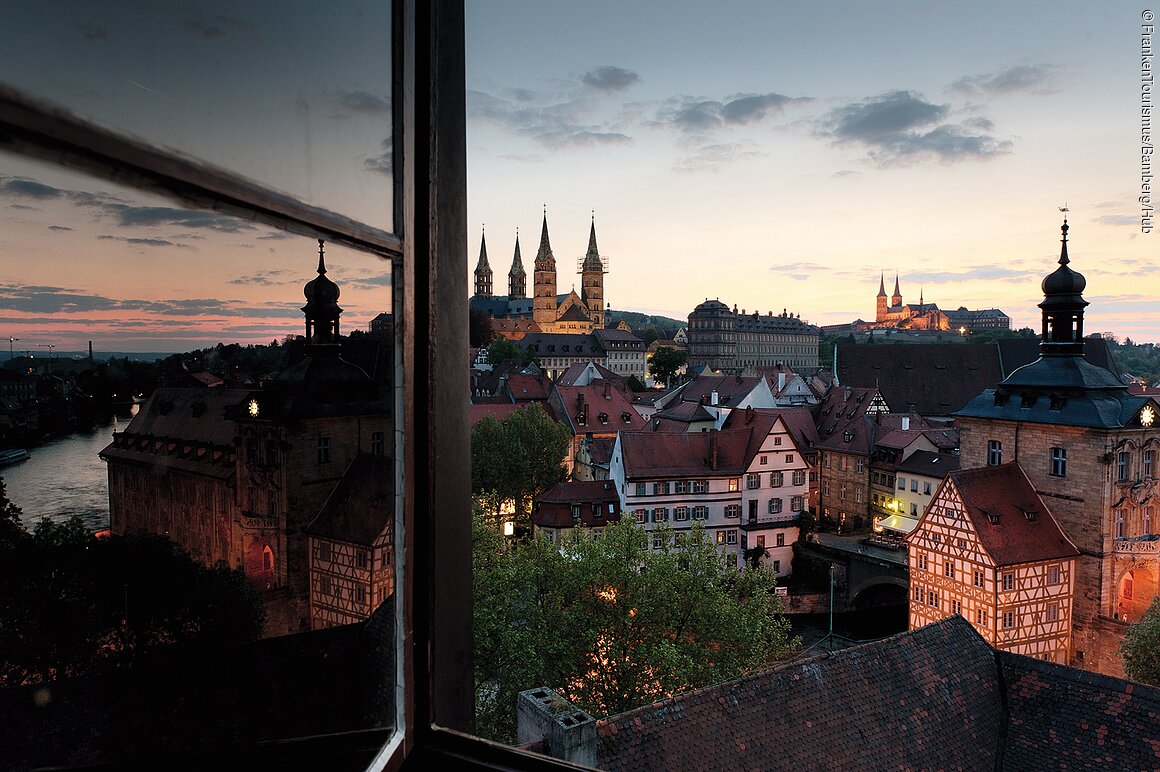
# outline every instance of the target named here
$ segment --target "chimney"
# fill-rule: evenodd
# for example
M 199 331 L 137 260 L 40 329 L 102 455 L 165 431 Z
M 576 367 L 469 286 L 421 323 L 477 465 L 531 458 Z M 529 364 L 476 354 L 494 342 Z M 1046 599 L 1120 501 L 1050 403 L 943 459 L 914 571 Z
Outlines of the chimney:
M 594 718 L 574 706 L 550 688 L 537 688 L 519 693 L 517 704 L 517 742 L 521 747 L 542 741 L 544 753 L 552 757 L 592 768 L 596 765 L 596 723 Z
M 603 395 L 606 400 L 611 400 L 611 382 L 608 380 L 604 380 L 604 393 Z
M 754 415 L 754 411 L 752 405 L 746 406 L 745 417 L 745 424 L 747 425 L 753 422 Z
M 718 469 L 719 454 L 718 433 L 717 429 L 710 429 L 709 434 L 709 440 L 710 444 L 709 453 L 709 463 L 710 469 L 714 471 Z
M 710 399 L 710 403 L 708 404 L 715 406 L 719 404 L 719 393 L 715 390 L 711 392 Z
M 905 431 L 909 430 L 910 426 L 910 420 L 909 416 L 902 416 L 902 430 Z
M 785 373 L 780 371 L 779 370 L 778 377 L 778 393 L 782 392 L 785 387 Z
M 844 391 L 844 402 L 848 402 L 851 396 L 851 387 L 847 386 Z

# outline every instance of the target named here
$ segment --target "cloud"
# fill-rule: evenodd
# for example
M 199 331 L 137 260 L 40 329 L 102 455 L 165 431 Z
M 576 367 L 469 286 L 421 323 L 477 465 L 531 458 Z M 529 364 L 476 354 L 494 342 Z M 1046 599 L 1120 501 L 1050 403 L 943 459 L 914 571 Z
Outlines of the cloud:
M 590 87 L 600 91 L 611 92 L 623 90 L 641 81 L 639 74 L 630 70 L 614 66 L 599 66 L 588 71 L 581 77 L 581 82 Z
M 525 163 L 543 163 L 543 156 L 536 154 L 506 154 L 499 156 L 502 159 Z
M 908 272 L 905 278 L 909 284 L 942 283 L 954 283 L 972 280 L 985 280 L 1023 283 L 1030 278 L 1036 278 L 1042 275 L 1044 269 L 1036 269 L 1033 265 L 1026 268 L 1011 268 L 1010 263 L 973 266 L 964 271 L 946 271 Z
M 131 245 L 157 247 L 163 247 L 192 248 L 187 245 L 178 244 L 167 239 L 155 238 L 127 237 L 103 234 L 95 236 L 99 240 L 111 240 L 120 241 Z
M 1039 65 L 1019 65 L 1000 72 L 961 77 L 948 86 L 950 91 L 967 96 L 1002 96 L 1019 93 L 1043 95 L 1055 92 L 1057 66 L 1043 64 Z
M 379 155 L 364 159 L 364 166 L 365 170 L 383 174 L 389 176 L 393 175 L 393 141 L 391 136 L 383 140 L 382 145 L 384 152 Z
M 185 20 L 183 27 L 186 32 L 196 37 L 208 40 L 218 39 L 230 33 L 234 33 L 253 29 L 253 25 L 241 20 L 230 17 L 219 15 L 207 18 L 191 12 Z
M 781 278 L 787 277 L 794 280 L 801 281 L 807 280 L 812 276 L 824 274 L 828 276 L 833 276 L 832 267 L 820 263 L 806 262 L 794 262 L 792 263 L 781 263 L 770 266 L 769 270 L 778 273 Z
M 862 172 L 854 170 L 843 169 L 835 172 L 830 176 L 840 179 L 845 178 L 853 178 L 862 177 Z
M 48 230 L 61 232 L 62 231 L 72 231 L 73 228 L 65 226 L 53 225 L 48 226 Z
M 1094 218 L 1094 222 L 1101 225 L 1120 226 L 1139 226 L 1140 222 L 1140 217 L 1135 215 L 1103 215 L 1098 217 Z
M 96 40 L 105 38 L 109 35 L 109 31 L 105 28 L 89 23 L 77 25 L 83 37 L 88 40 Z
M 230 280 L 228 283 L 236 285 L 248 285 L 271 286 L 284 285 L 292 283 L 291 279 L 285 277 L 291 272 L 284 270 L 270 270 L 244 276 L 240 276 Z
M 556 149 L 631 144 L 632 138 L 622 132 L 609 130 L 609 126 L 585 121 L 584 117 L 592 113 L 593 106 L 581 99 L 552 100 L 545 96 L 537 96 L 538 105 L 527 101 L 518 103 L 476 90 L 467 90 L 467 105 L 469 117 L 475 121 L 496 123 L 520 135 L 525 136 L 545 146 Z
M 742 160 L 759 157 L 764 155 L 750 143 L 719 143 L 699 146 L 692 154 L 678 160 L 674 167 L 677 172 L 684 172 L 717 171 L 723 166 Z
M 26 178 L 4 178 L 0 185 L 0 195 L 36 200 L 51 200 L 60 198 L 63 194 L 63 190 Z
M 913 91 L 894 91 L 833 109 L 819 120 L 817 133 L 840 142 L 855 142 L 868 148 L 870 157 L 884 166 L 925 158 L 948 162 L 971 159 L 982 160 L 1009 153 L 1012 147 L 1011 141 L 1000 141 L 981 128 L 990 123 L 986 118 L 972 118 L 957 125 L 942 122 L 949 113 L 949 106 L 929 103 Z
M 737 94 L 722 100 L 717 100 L 686 96 L 672 97 L 665 106 L 657 110 L 652 121 L 652 125 L 668 125 L 687 133 L 704 134 L 727 125 L 741 125 L 752 124 L 781 114 L 787 105 L 812 101 L 807 97 L 791 97 L 773 92 L 761 94 Z
M 391 111 L 391 104 L 388 97 L 377 94 L 364 90 L 345 90 L 332 93 L 329 97 L 333 100 L 335 111 L 329 116 L 334 119 L 347 119 L 355 115 L 389 115 Z
M 107 206 L 108 211 L 115 216 L 120 225 L 130 227 L 138 226 L 142 227 L 173 226 L 207 229 L 220 232 L 235 233 L 254 229 L 253 225 L 230 216 L 199 210 L 187 210 L 168 207 L 148 207 L 121 205 Z
M 197 299 L 167 299 L 157 300 L 127 299 L 119 300 L 96 294 L 61 287 L 0 283 L 0 311 L 28 314 L 60 314 L 69 316 L 57 317 L 46 316 L 44 320 L 75 324 L 78 320 L 75 314 L 99 312 L 136 312 L 163 317 L 192 317 L 203 316 L 216 318 L 229 317 L 294 319 L 298 314 L 293 304 L 267 304 L 249 305 L 239 300 Z M 103 319 L 92 323 L 127 323 L 127 319 L 114 320 Z M 26 316 L 14 321 L 26 322 L 30 321 Z

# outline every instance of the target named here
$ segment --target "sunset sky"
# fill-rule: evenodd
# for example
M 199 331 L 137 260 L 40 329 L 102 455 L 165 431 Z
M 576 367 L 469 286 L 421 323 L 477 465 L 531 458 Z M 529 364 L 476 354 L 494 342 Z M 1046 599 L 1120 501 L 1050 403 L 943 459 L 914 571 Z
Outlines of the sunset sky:
M 545 204 L 563 293 L 576 281 L 570 270 L 585 250 L 592 209 L 602 252 L 611 259 L 605 294 L 612 307 L 682 318 L 710 296 L 749 310 L 789 310 L 818 325 L 873 317 L 879 273 L 899 274 L 906 303 L 924 298 L 945 308 L 1002 307 L 1018 326 L 1037 326 L 1040 279 L 1055 266 L 1062 206 L 1070 207 L 1072 265 L 1088 278 L 1088 329 L 1160 343 L 1160 234 L 1140 232 L 1142 5 L 1065 2 L 805 3 L 467 2 L 469 271 L 474 266 L 484 223 L 497 292 L 504 292 L 517 227 L 529 279 Z M 326 5 L 301 1 L 223 5 L 175 2 L 76 4 L 64 15 L 44 3 L 13 2 L 0 26 L 1 79 L 127 132 L 246 174 L 276 189 L 390 228 L 386 15 L 372 2 Z M 54 168 L 0 155 L 0 337 L 20 337 L 16 350 L 84 349 L 169 351 L 232 340 L 262 342 L 301 330 L 301 285 L 314 274 L 316 244 Z M 361 327 L 391 303 L 387 268 L 372 257 L 329 249 L 329 275 L 342 286 L 345 328 Z

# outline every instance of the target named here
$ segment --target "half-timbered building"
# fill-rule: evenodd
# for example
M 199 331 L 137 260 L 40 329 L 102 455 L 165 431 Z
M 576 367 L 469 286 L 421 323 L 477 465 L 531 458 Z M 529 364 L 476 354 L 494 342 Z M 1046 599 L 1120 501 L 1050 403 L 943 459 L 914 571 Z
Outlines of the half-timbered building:
M 312 630 L 367 620 L 378 605 L 394 593 L 394 527 L 391 464 L 385 457 L 359 454 L 350 464 L 317 516 L 306 530 L 309 542 L 310 568 L 310 617 Z
M 1023 471 L 1015 463 L 950 472 L 908 539 L 911 594 L 908 606 L 911 630 L 956 614 L 965 617 L 994 647 L 1066 665 L 1069 654 L 1077 550 L 1059 526 Z

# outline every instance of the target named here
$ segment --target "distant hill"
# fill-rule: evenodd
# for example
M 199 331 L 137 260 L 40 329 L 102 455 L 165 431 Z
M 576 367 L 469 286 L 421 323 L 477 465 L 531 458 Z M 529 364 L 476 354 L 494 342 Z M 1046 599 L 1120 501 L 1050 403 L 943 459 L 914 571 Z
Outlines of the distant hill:
M 650 315 L 628 311 L 612 311 L 607 314 L 606 326 L 613 327 L 623 320 L 631 327 L 636 329 L 650 325 L 674 334 L 677 330 L 687 327 L 688 322 L 661 316 Z

